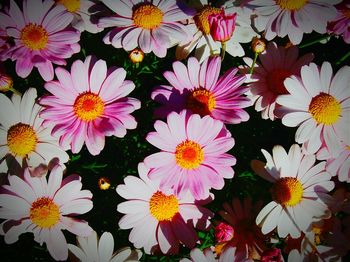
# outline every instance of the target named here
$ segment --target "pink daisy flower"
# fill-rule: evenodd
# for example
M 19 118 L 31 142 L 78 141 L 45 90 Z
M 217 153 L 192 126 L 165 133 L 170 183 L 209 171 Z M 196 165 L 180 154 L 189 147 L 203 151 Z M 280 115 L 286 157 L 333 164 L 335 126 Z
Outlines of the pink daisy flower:
M 236 163 L 236 159 L 227 153 L 234 145 L 234 140 L 221 121 L 215 120 L 208 116 L 202 118 L 197 114 L 190 115 L 185 109 L 180 114 L 173 112 L 168 115 L 166 124 L 159 120 L 155 122 L 154 126 L 157 131 L 148 133 L 146 140 L 153 145 L 161 149 L 161 152 L 156 153 L 149 156 L 144 159 L 145 164 L 151 169 L 147 176 L 153 180 L 160 180 L 160 186 L 162 190 L 174 189 L 175 195 L 182 196 L 189 191 L 197 199 L 206 199 L 209 195 L 209 190 L 212 188 L 219 190 L 223 188 L 224 184 L 224 178 L 232 178 L 234 174 L 232 167 Z
M 342 0 L 296 0 L 254 0 L 249 2 L 249 4 L 255 6 L 255 12 L 257 16 L 254 23 L 259 31 L 265 30 L 265 39 L 270 40 L 277 36 L 282 37 L 288 36 L 291 42 L 295 45 L 299 44 L 301 41 L 304 33 L 310 33 L 315 31 L 322 34 L 326 33 L 327 22 L 335 18 L 336 14 L 336 8 L 333 6 Z
M 279 237 L 285 238 L 289 233 L 292 238 L 297 238 L 301 236 L 301 232 L 306 232 L 313 223 L 330 217 L 331 213 L 324 201 L 328 197 L 327 193 L 334 188 L 334 182 L 330 181 L 331 175 L 325 169 L 325 163 L 324 161 L 314 165 L 316 160 L 315 155 L 306 155 L 302 153 L 299 145 L 295 144 L 291 146 L 288 155 L 282 146 L 274 146 L 272 156 L 266 151 L 262 150 L 267 162 L 266 164 L 257 160 L 252 160 L 252 169 L 263 178 L 274 184 L 271 189 L 272 201 L 261 210 L 256 219 L 256 224 L 260 226 L 263 234 L 267 234 L 276 228 Z
M 104 42 L 112 45 L 117 48 L 123 48 L 128 52 L 139 46 L 144 53 L 154 52 L 157 57 L 165 57 L 167 50 L 172 44 L 171 38 L 177 42 L 189 40 L 190 36 L 185 26 L 180 21 L 191 18 L 192 10 L 187 9 L 183 6 L 178 6 L 178 1 L 168 0 L 152 0 L 154 1 L 140 0 L 133 1 L 129 0 L 122 1 L 106 0 L 101 1 L 117 14 L 110 17 L 101 18 L 98 25 L 103 28 L 110 27 L 116 27 L 104 37 Z
M 262 234 L 259 227 L 255 224 L 255 219 L 262 206 L 262 202 L 258 202 L 254 205 L 249 197 L 241 201 L 237 198 L 233 198 L 231 203 L 226 202 L 222 205 L 224 209 L 218 212 L 223 219 L 234 229 L 234 234 L 233 238 L 226 242 L 217 244 L 223 246 L 221 252 L 219 261 L 233 261 L 231 260 L 227 260 L 232 252 L 232 248 L 236 249 L 235 253 L 238 259 L 234 261 L 248 261 L 259 260 L 262 253 L 266 248 L 264 236 Z
M 306 65 L 301 68 L 301 77 L 292 76 L 283 82 L 289 94 L 281 95 L 277 98 L 276 102 L 284 107 L 285 113 L 281 121 L 284 125 L 292 127 L 299 126 L 296 132 L 295 139 L 297 143 L 302 143 L 308 153 L 313 154 L 320 148 L 323 141 L 330 152 L 338 151 L 340 147 L 340 137 L 349 137 L 350 131 L 350 90 L 347 85 L 350 81 L 350 66 L 343 66 L 334 76 L 330 63 L 324 62 L 320 68 L 312 62 L 309 66 Z
M 56 68 L 56 74 L 59 81 L 50 81 L 45 84 L 45 88 L 53 94 L 41 98 L 39 103 L 45 107 L 41 113 L 41 117 L 45 119 L 44 124 L 54 124 L 53 134 L 59 136 L 62 147 L 69 147 L 73 153 L 78 153 L 81 149 L 84 143 L 91 154 L 96 155 L 104 148 L 105 136 L 110 136 L 125 137 L 127 129 L 134 129 L 138 125 L 133 116 L 130 115 L 133 111 L 140 108 L 140 101 L 136 99 L 125 97 L 136 87 L 132 81 L 125 80 L 126 72 L 123 68 L 119 68 L 107 71 L 107 66 L 105 61 L 101 60 L 97 61 L 89 55 L 83 63 L 81 60 L 76 60 L 72 65 L 70 73 L 63 68 Z
M 274 120 L 277 117 L 275 109 L 279 107 L 276 103 L 276 99 L 279 95 L 288 94 L 288 92 L 284 84 L 284 80 L 291 75 L 300 76 L 300 70 L 302 66 L 310 63 L 313 58 L 313 54 L 307 54 L 299 58 L 299 50 L 297 46 L 292 46 L 287 48 L 280 46 L 273 42 L 270 41 L 265 52 L 259 55 L 261 63 L 256 63 L 254 69 L 253 73 L 250 78 L 251 82 L 248 86 L 249 87 L 248 96 L 255 105 L 256 111 L 261 112 L 262 118 Z
M 341 35 L 346 43 L 350 44 L 350 3 L 345 1 L 344 2 L 336 6 L 338 12 L 336 17 L 331 21 L 328 24 L 327 29 L 328 33 L 333 33 L 337 35 Z
M 189 248 L 193 248 L 198 239 L 194 226 L 198 227 L 202 230 L 209 227 L 210 223 L 208 219 L 213 216 L 212 212 L 201 206 L 212 200 L 211 197 L 203 201 L 195 201 L 191 195 L 187 194 L 181 197 L 176 196 L 170 191 L 164 191 L 159 188 L 159 183 L 148 179 L 147 174 L 150 170 L 141 162 L 138 167 L 140 178 L 133 176 L 127 176 L 124 180 L 124 184 L 118 185 L 116 189 L 117 193 L 128 201 L 118 204 L 117 210 L 121 213 L 126 214 L 119 220 L 119 227 L 122 229 L 132 229 L 129 236 L 129 241 L 133 243 L 136 248 L 144 248 L 145 253 L 149 254 L 154 252 L 159 248 L 162 253 L 167 254 L 176 254 L 179 250 L 179 244 L 182 244 Z
M 0 218 L 6 220 L 0 224 L 0 231 L 4 236 L 5 243 L 11 244 L 17 241 L 19 236 L 23 233 L 30 232 L 34 233 L 34 240 L 41 244 L 46 243 L 47 248 L 53 258 L 57 260 L 66 260 L 68 257 L 68 249 L 66 239 L 61 230 L 67 230 L 74 234 L 81 236 L 89 236 L 93 231 L 87 222 L 70 217 L 72 215 L 84 214 L 92 209 L 93 205 L 91 199 L 93 194 L 88 190 L 81 190 L 82 185 L 80 176 L 74 175 L 69 176 L 62 180 L 63 168 L 57 164 L 52 170 L 48 180 L 44 177 L 31 177 L 28 169 L 25 170 L 23 178 L 13 175 L 8 177 L 9 184 L 1 186 L 0 197 Z
M 16 61 L 16 71 L 19 76 L 23 78 L 27 77 L 35 66 L 38 69 L 41 76 L 47 81 L 52 80 L 54 76 L 54 72 L 52 63 L 60 65 L 66 65 L 65 59 L 80 51 L 80 46 L 78 42 L 80 39 L 80 32 L 72 28 L 68 27 L 74 17 L 61 5 L 55 5 L 55 2 L 50 0 L 41 1 L 35 0 L 23 0 L 23 11 L 18 7 L 14 0 L 11 0 L 8 12 L 0 13 L 0 20 L 8 35 L 14 39 L 14 46 L 7 51 L 12 61 Z
M 224 75 L 219 78 L 221 63 L 221 58 L 217 56 L 207 59 L 200 65 L 196 58 L 192 57 L 188 59 L 187 67 L 182 63 L 178 61 L 173 63 L 173 71 L 166 71 L 163 75 L 168 80 L 171 85 L 165 85 L 157 86 L 153 91 L 151 95 L 152 99 L 164 105 L 154 111 L 156 115 L 162 117 L 166 117 L 170 112 L 174 111 L 179 112 L 184 109 L 188 109 L 193 113 L 203 116 L 208 115 L 215 119 L 217 119 L 229 124 L 235 124 L 249 120 L 249 114 L 242 109 L 251 105 L 250 99 L 242 95 L 249 89 L 242 85 L 245 80 L 245 75 L 236 75 L 239 69 L 235 68 L 229 69 Z

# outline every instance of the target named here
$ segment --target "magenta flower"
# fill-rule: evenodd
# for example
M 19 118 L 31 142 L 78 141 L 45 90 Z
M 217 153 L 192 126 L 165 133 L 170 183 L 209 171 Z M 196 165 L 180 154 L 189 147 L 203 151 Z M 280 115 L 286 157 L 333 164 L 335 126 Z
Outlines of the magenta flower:
M 333 33 L 337 35 L 341 35 L 346 43 L 350 44 L 350 3 L 345 1 L 335 6 L 338 12 L 337 15 L 333 20 L 328 23 L 327 28 L 328 33 Z
M 215 119 L 217 119 L 229 124 L 236 124 L 249 119 L 249 114 L 241 109 L 251 105 L 251 100 L 243 95 L 249 88 L 241 86 L 245 80 L 245 75 L 236 75 L 238 68 L 230 68 L 224 75 L 219 78 L 221 63 L 221 58 L 217 56 L 206 59 L 201 65 L 195 57 L 189 57 L 187 67 L 182 63 L 178 61 L 173 63 L 173 71 L 166 71 L 163 75 L 169 81 L 170 85 L 165 85 L 157 86 L 153 91 L 151 95 L 152 99 L 164 105 L 155 110 L 155 114 L 160 117 L 165 117 L 172 111 L 180 112 L 181 110 L 186 109 L 202 116 L 208 115 Z
M 233 227 L 223 222 L 220 222 L 215 228 L 215 238 L 217 242 L 225 242 L 231 240 L 234 236 L 234 231 Z
M 189 190 L 196 199 L 204 199 L 208 197 L 210 188 L 218 189 L 222 189 L 224 185 L 224 178 L 232 178 L 234 174 L 232 167 L 236 163 L 236 159 L 227 153 L 234 145 L 234 140 L 226 129 L 221 121 L 215 120 L 208 116 L 202 118 L 197 114 L 190 114 L 184 109 L 180 114 L 173 112 L 168 115 L 167 119 L 167 123 L 157 120 L 154 125 L 156 132 L 151 132 L 147 135 L 146 140 L 153 145 L 161 149 L 161 152 L 156 153 L 146 157 L 144 161 L 147 166 L 151 168 L 148 174 L 149 178 L 153 180 L 160 180 L 160 189 L 165 190 L 171 189 L 175 191 L 175 195 L 183 196 Z
M 208 19 L 210 27 L 210 33 L 212 37 L 215 41 L 225 42 L 229 40 L 232 36 L 235 28 L 236 14 L 236 13 L 228 15 L 225 15 L 223 9 L 221 13 L 215 13 L 208 16 Z
M 69 26 L 74 16 L 66 10 L 62 5 L 55 5 L 55 1 L 47 0 L 43 2 L 40 0 L 23 0 L 23 12 L 14 1 L 10 1 L 10 6 L 7 12 L 5 11 L 0 14 L 2 26 L 5 29 L 8 36 L 14 38 L 14 45 L 10 47 L 6 53 L 6 57 L 2 57 L 1 59 L 11 58 L 11 60 L 16 61 L 16 71 L 19 76 L 23 78 L 27 77 L 31 72 L 34 66 L 38 69 L 41 76 L 47 81 L 52 80 L 54 76 L 54 71 L 52 63 L 60 65 L 66 65 L 65 59 L 80 51 L 80 46 L 78 42 L 80 39 L 80 32 L 68 26 Z
M 125 97 L 136 87 L 132 81 L 124 80 L 127 72 L 122 68 L 107 71 L 107 66 L 105 61 L 101 60 L 97 61 L 89 55 L 84 62 L 77 59 L 72 65 L 71 73 L 60 67 L 55 70 L 58 80 L 45 83 L 45 88 L 54 95 L 45 96 L 40 99 L 40 104 L 46 108 L 41 112 L 40 116 L 45 119 L 44 124 L 54 124 L 52 134 L 60 136 L 60 145 L 64 148 L 70 148 L 73 153 L 78 153 L 81 149 L 84 143 L 91 154 L 96 155 L 104 148 L 105 140 L 105 136 L 110 136 L 125 137 L 127 129 L 134 129 L 138 125 L 133 116 L 130 115 L 133 111 L 140 108 L 140 101 L 136 99 Z

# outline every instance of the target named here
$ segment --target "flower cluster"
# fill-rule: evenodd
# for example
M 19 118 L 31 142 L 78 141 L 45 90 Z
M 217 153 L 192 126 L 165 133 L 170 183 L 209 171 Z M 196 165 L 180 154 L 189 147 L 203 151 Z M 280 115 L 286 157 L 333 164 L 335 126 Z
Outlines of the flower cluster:
M 344 261 L 350 258 L 350 75 L 348 44 L 350 40 L 350 2 L 340 0 L 252 0 L 248 1 L 122 0 L 10 0 L 0 6 L 0 195 L 0 232 L 8 251 L 15 242 L 33 255 L 35 260 L 78 261 L 146 261 L 150 260 L 239 262 L 268 261 Z M 10 260 L 24 260 L 22 252 L 12 252 Z M 38 248 L 28 249 L 28 241 Z

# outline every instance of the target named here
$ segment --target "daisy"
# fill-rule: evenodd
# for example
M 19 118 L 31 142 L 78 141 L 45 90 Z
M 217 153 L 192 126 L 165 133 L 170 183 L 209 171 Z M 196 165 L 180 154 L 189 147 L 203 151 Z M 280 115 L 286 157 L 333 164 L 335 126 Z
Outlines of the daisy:
M 61 230 L 67 230 L 74 234 L 81 236 L 87 236 L 92 233 L 92 229 L 87 222 L 71 217 L 72 215 L 84 214 L 92 209 L 93 205 L 91 199 L 93 194 L 88 190 L 81 190 L 82 185 L 80 176 L 74 175 L 69 176 L 62 180 L 63 173 L 63 169 L 60 165 L 56 165 L 52 170 L 48 180 L 44 177 L 31 177 L 28 169 L 25 170 L 23 178 L 13 175 L 8 177 L 9 185 L 3 185 L 0 195 L 0 218 L 6 220 L 0 224 L 0 230 L 4 235 L 5 244 L 11 244 L 17 241 L 19 236 L 23 233 L 30 232 L 34 234 L 34 240 L 41 244 L 46 243 L 47 248 L 51 255 L 56 260 L 66 260 L 68 256 L 67 242 Z
M 98 25 L 103 28 L 110 27 L 115 27 L 104 38 L 105 44 L 111 44 L 116 48 L 123 48 L 128 52 L 139 46 L 144 53 L 154 52 L 157 57 L 165 57 L 168 49 L 172 45 L 170 37 L 178 42 L 186 40 L 190 38 L 187 29 L 180 21 L 190 18 L 192 11 L 182 6 L 178 6 L 178 1 L 168 0 L 155 0 L 151 1 L 143 0 L 137 0 L 133 1 L 129 0 L 122 1 L 106 0 L 101 1 L 110 8 L 116 14 L 110 17 L 105 17 L 100 19 Z
M 72 13 L 74 16 L 72 23 L 71 22 L 72 26 L 81 32 L 86 31 L 91 33 L 95 33 L 102 32 L 103 28 L 98 27 L 96 19 L 94 21 L 94 15 L 104 6 L 101 4 L 97 4 L 97 0 L 55 0 L 56 3 L 62 5 L 66 8 L 68 12 Z
M 78 247 L 68 243 L 68 248 L 71 253 L 80 261 L 101 262 L 110 262 L 139 261 L 143 253 L 139 250 L 132 250 L 128 247 L 126 247 L 119 249 L 113 253 L 114 245 L 114 240 L 112 234 L 109 232 L 104 232 L 99 240 L 97 234 L 94 230 L 88 237 L 77 236 Z
M 200 250 L 199 248 L 195 248 L 191 250 L 190 255 L 190 259 L 186 258 L 181 259 L 180 262 L 216 262 L 219 260 L 215 258 L 215 255 L 211 249 L 212 248 L 207 248 L 203 250 Z
M 337 35 L 341 35 L 346 43 L 350 44 L 350 3 L 345 1 L 335 6 L 337 9 L 337 15 L 333 20 L 328 23 L 327 29 L 328 33 L 333 33 Z
M 301 232 L 306 232 L 312 223 L 330 216 L 330 212 L 327 206 L 323 201 L 328 196 L 327 192 L 331 191 L 334 187 L 334 182 L 330 181 L 331 175 L 325 171 L 325 163 L 324 161 L 314 165 L 316 160 L 315 155 L 304 155 L 301 151 L 300 146 L 294 143 L 287 154 L 283 147 L 277 145 L 273 147 L 272 157 L 268 152 L 263 149 L 262 150 L 267 162 L 266 164 L 257 160 L 252 160 L 252 167 L 255 172 L 263 178 L 274 184 L 271 189 L 272 201 L 261 210 L 256 219 L 256 223 L 260 226 L 263 234 L 266 234 L 277 228 L 277 232 L 280 237 L 286 237 L 289 233 L 293 239 L 301 236 Z
M 220 54 L 221 50 L 221 43 L 214 41 L 210 34 L 210 27 L 208 19 L 210 15 L 220 14 L 223 9 L 226 14 L 236 14 L 236 18 L 235 29 L 231 38 L 226 43 L 226 52 L 235 57 L 242 57 L 245 53 L 240 43 L 247 43 L 251 41 L 253 37 L 258 35 L 253 29 L 251 25 L 251 17 L 253 13 L 252 9 L 249 8 L 244 5 L 240 5 L 233 3 L 230 1 L 220 8 L 209 5 L 207 0 L 200 0 L 196 8 L 196 13 L 192 22 L 186 26 L 193 37 L 192 41 L 183 41 L 177 46 L 176 53 L 176 58 L 179 60 L 185 59 L 195 49 L 195 56 L 201 63 L 212 54 Z
M 322 0 L 311 0 L 307 1 L 303 0 L 253 0 L 248 3 L 257 7 L 254 9 L 257 16 L 253 22 L 259 31 L 265 31 L 265 39 L 270 40 L 277 36 L 282 37 L 288 36 L 291 42 L 295 45 L 299 44 L 301 41 L 304 33 L 310 33 L 314 31 L 324 35 L 326 32 L 327 22 L 335 18 L 336 14 L 336 8 L 333 6 L 342 0 L 330 0 L 326 1 Z
M 29 74 L 35 66 L 45 81 L 53 80 L 54 74 L 52 63 L 60 65 L 66 65 L 65 59 L 80 51 L 80 46 L 78 43 L 80 39 L 80 32 L 72 28 L 68 27 L 74 17 L 61 5 L 54 5 L 55 1 L 47 0 L 43 2 L 40 0 L 23 0 L 23 10 L 20 10 L 15 1 L 10 1 L 10 6 L 8 12 L 1 12 L 0 16 L 2 23 L 2 27 L 6 29 L 6 32 L 9 37 L 13 37 L 14 45 L 8 51 L 11 60 L 16 61 L 16 72 L 20 77 L 26 78 Z
M 5 164 L 5 160 L 9 155 L 15 157 L 16 161 L 23 167 L 27 167 L 34 168 L 42 164 L 48 165 L 51 159 L 58 158 L 61 163 L 65 163 L 69 160 L 69 156 L 59 145 L 58 138 L 51 135 L 52 126 L 46 127 L 42 126 L 43 120 L 38 114 L 43 108 L 36 103 L 37 93 L 35 88 L 30 88 L 21 96 L 14 93 L 11 100 L 3 94 L 0 94 L 0 103 L 3 107 L 0 111 L 0 159 L 2 162 L 0 165 L 0 172 L 6 172 L 7 168 Z
M 190 114 L 185 110 L 179 113 L 173 112 L 168 115 L 166 124 L 159 120 L 155 122 L 154 126 L 157 131 L 148 133 L 146 140 L 153 145 L 161 149 L 161 152 L 156 153 L 149 156 L 144 159 L 145 164 L 151 169 L 147 176 L 153 180 L 160 180 L 160 186 L 162 190 L 173 189 L 176 196 L 182 196 L 189 191 L 197 199 L 206 199 L 209 195 L 209 190 L 212 188 L 219 190 L 223 188 L 224 184 L 224 178 L 232 178 L 234 174 L 232 167 L 236 163 L 236 159 L 227 153 L 234 145 L 234 140 L 221 121 L 215 120 L 208 116 L 202 118 L 197 114 Z
M 206 59 L 201 66 L 195 57 L 188 58 L 187 68 L 183 63 L 177 61 L 173 63 L 173 71 L 166 71 L 163 75 L 169 81 L 170 85 L 165 85 L 157 86 L 153 91 L 151 95 L 152 99 L 164 105 L 154 111 L 156 115 L 162 117 L 166 117 L 170 112 L 174 111 L 179 112 L 184 109 L 188 109 L 193 113 L 203 116 L 208 115 L 229 124 L 235 124 L 249 120 L 249 114 L 242 109 L 251 105 L 250 99 L 242 95 L 249 89 L 242 85 L 245 80 L 245 76 L 240 74 L 236 75 L 239 69 L 235 68 L 229 69 L 224 75 L 219 78 L 221 63 L 221 58 L 217 56 Z
M 288 94 L 284 84 L 284 80 L 292 75 L 300 77 L 300 70 L 302 66 L 310 63 L 313 58 L 313 54 L 307 54 L 299 57 L 299 50 L 297 46 L 292 46 L 287 48 L 280 46 L 273 42 L 269 42 L 266 50 L 262 53 L 259 56 L 261 63 L 256 63 L 254 69 L 253 73 L 250 77 L 250 84 L 248 84 L 249 90 L 248 96 L 255 105 L 256 111 L 261 112 L 262 118 L 274 120 L 277 117 L 275 109 L 279 106 L 276 103 L 276 99 L 279 95 Z
M 60 137 L 60 145 L 64 147 L 69 147 L 73 153 L 78 153 L 81 149 L 84 143 L 91 154 L 96 156 L 104 148 L 105 140 L 105 136 L 110 136 L 125 137 L 127 129 L 132 129 L 136 128 L 137 123 L 131 113 L 135 110 L 140 108 L 140 101 L 136 99 L 125 97 L 136 87 L 132 81 L 124 80 L 127 72 L 122 68 L 107 70 L 107 66 L 105 60 L 97 60 L 89 55 L 84 61 L 78 60 L 72 63 L 71 73 L 60 67 L 55 70 L 58 80 L 45 83 L 45 88 L 53 94 L 41 98 L 39 103 L 45 107 L 39 116 L 45 119 L 44 124 L 53 124 L 54 126 L 52 133 Z
M 312 63 L 308 66 L 306 65 L 301 68 L 301 77 L 292 76 L 283 82 L 289 94 L 281 95 L 277 98 L 276 102 L 284 107 L 287 112 L 281 120 L 284 125 L 292 127 L 299 126 L 296 132 L 295 139 L 297 143 L 302 143 L 308 153 L 313 154 L 320 148 L 323 140 L 329 152 L 337 151 L 340 147 L 339 138 L 346 137 L 350 134 L 350 90 L 347 85 L 350 81 L 350 66 L 344 66 L 333 76 L 332 68 L 330 63 L 324 62 L 320 69 L 316 64 Z
M 159 188 L 159 183 L 148 179 L 147 174 L 150 170 L 141 162 L 138 167 L 140 178 L 133 176 L 127 176 L 124 180 L 124 184 L 118 185 L 116 190 L 119 195 L 128 200 L 119 204 L 117 208 L 118 212 L 125 214 L 118 222 L 120 229 L 132 229 L 129 236 L 129 241 L 133 243 L 136 248 L 143 248 L 147 255 L 153 253 L 158 249 L 165 254 L 176 254 L 179 250 L 179 244 L 182 244 L 189 248 L 193 248 L 198 240 L 198 237 L 194 227 L 195 226 L 202 230 L 208 228 L 210 225 L 209 219 L 213 216 L 212 212 L 201 206 L 212 200 L 212 196 L 204 201 L 195 201 L 191 195 L 187 194 L 182 197 L 175 196 L 171 191 L 164 191 Z
M 239 261 L 247 260 L 252 261 L 255 259 L 260 259 L 260 257 L 265 248 L 266 248 L 264 238 L 259 228 L 255 223 L 256 214 L 261 210 L 262 203 L 260 201 L 253 205 L 253 204 L 250 198 L 246 198 L 242 201 L 236 198 L 233 198 L 231 203 L 226 202 L 222 205 L 224 209 L 218 212 L 223 219 L 233 228 L 234 232 L 233 238 L 232 238 L 224 243 L 218 243 L 221 244 L 220 259 L 227 257 L 230 257 L 230 253 L 232 253 L 232 248 L 236 249 L 235 254 L 242 260 L 236 260 Z

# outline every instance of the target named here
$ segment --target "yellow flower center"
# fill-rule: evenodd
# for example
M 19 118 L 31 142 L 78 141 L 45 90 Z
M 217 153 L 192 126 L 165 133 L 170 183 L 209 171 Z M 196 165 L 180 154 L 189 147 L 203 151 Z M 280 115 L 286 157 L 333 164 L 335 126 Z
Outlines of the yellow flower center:
M 199 144 L 195 142 L 190 140 L 186 140 L 177 146 L 175 152 L 176 163 L 181 167 L 185 169 L 194 169 L 196 168 L 203 162 L 204 158 L 204 154 L 203 150 Z
M 159 221 L 171 221 L 174 216 L 178 213 L 178 209 L 179 205 L 177 198 L 173 195 L 168 196 L 159 191 L 156 191 L 152 196 L 149 202 L 149 209 L 151 214 Z
M 15 155 L 17 155 L 23 157 L 27 156 L 27 155 L 35 150 L 38 140 L 36 134 L 34 130 L 30 125 L 21 123 L 18 123 L 10 127 L 7 133 L 7 144 L 9 148 L 10 151 Z
M 229 242 L 220 242 L 222 243 L 217 243 L 214 247 L 214 251 L 216 255 L 216 256 L 220 256 L 223 250 L 227 244 Z
M 50 227 L 55 225 L 59 222 L 60 214 L 59 208 L 50 198 L 44 197 L 42 197 L 33 202 L 31 207 L 30 210 L 30 219 L 31 219 L 33 223 L 42 228 L 50 228 Z
M 269 90 L 275 94 L 277 95 L 288 94 L 288 92 L 285 87 L 284 84 L 284 80 L 291 75 L 291 72 L 287 70 L 283 69 L 276 69 L 274 70 L 273 70 L 267 75 L 266 80 L 267 85 Z
M 206 35 L 209 35 L 210 33 L 210 27 L 208 19 L 209 16 L 213 14 L 217 14 L 221 13 L 221 10 L 218 8 L 207 5 L 205 5 L 194 17 L 195 25 L 196 23 L 197 28 L 201 31 Z
M 34 23 L 30 23 L 24 27 L 21 32 L 20 38 L 23 44 L 28 48 L 32 50 L 41 50 L 45 48 L 48 42 L 48 34 L 46 30 L 40 25 L 32 24 Z
M 102 115 L 104 111 L 104 103 L 100 97 L 93 93 L 87 92 L 79 95 L 76 99 L 73 107 L 75 113 L 77 117 L 84 121 L 90 121 L 94 120 Z
M 216 102 L 215 98 L 211 92 L 207 90 L 202 88 L 199 88 L 192 91 L 187 98 L 186 105 L 186 107 L 192 111 L 194 113 L 198 114 L 202 116 L 209 115 L 214 108 L 215 108 Z
M 298 204 L 302 199 L 303 193 L 303 189 L 302 185 L 296 178 L 290 177 L 284 177 L 282 178 L 276 182 L 272 188 L 272 196 L 274 200 L 284 206 L 294 206 Z
M 281 8 L 282 9 L 286 9 L 292 11 L 298 10 L 302 8 L 306 5 L 307 1 L 308 0 L 276 0 L 276 2 Z
M 56 2 L 56 3 L 64 5 L 67 10 L 72 13 L 73 13 L 79 10 L 80 6 L 80 0 L 55 0 Z
M 163 12 L 157 7 L 152 4 L 142 4 L 137 7 L 133 12 L 132 17 L 134 24 L 139 27 L 150 30 L 158 27 L 161 25 L 163 17 Z
M 339 118 L 341 113 L 341 106 L 339 102 L 332 96 L 328 94 L 324 93 L 320 93 L 320 94 L 312 98 L 311 102 L 309 106 L 309 111 L 312 116 L 318 124 L 331 125 L 338 121 Z

